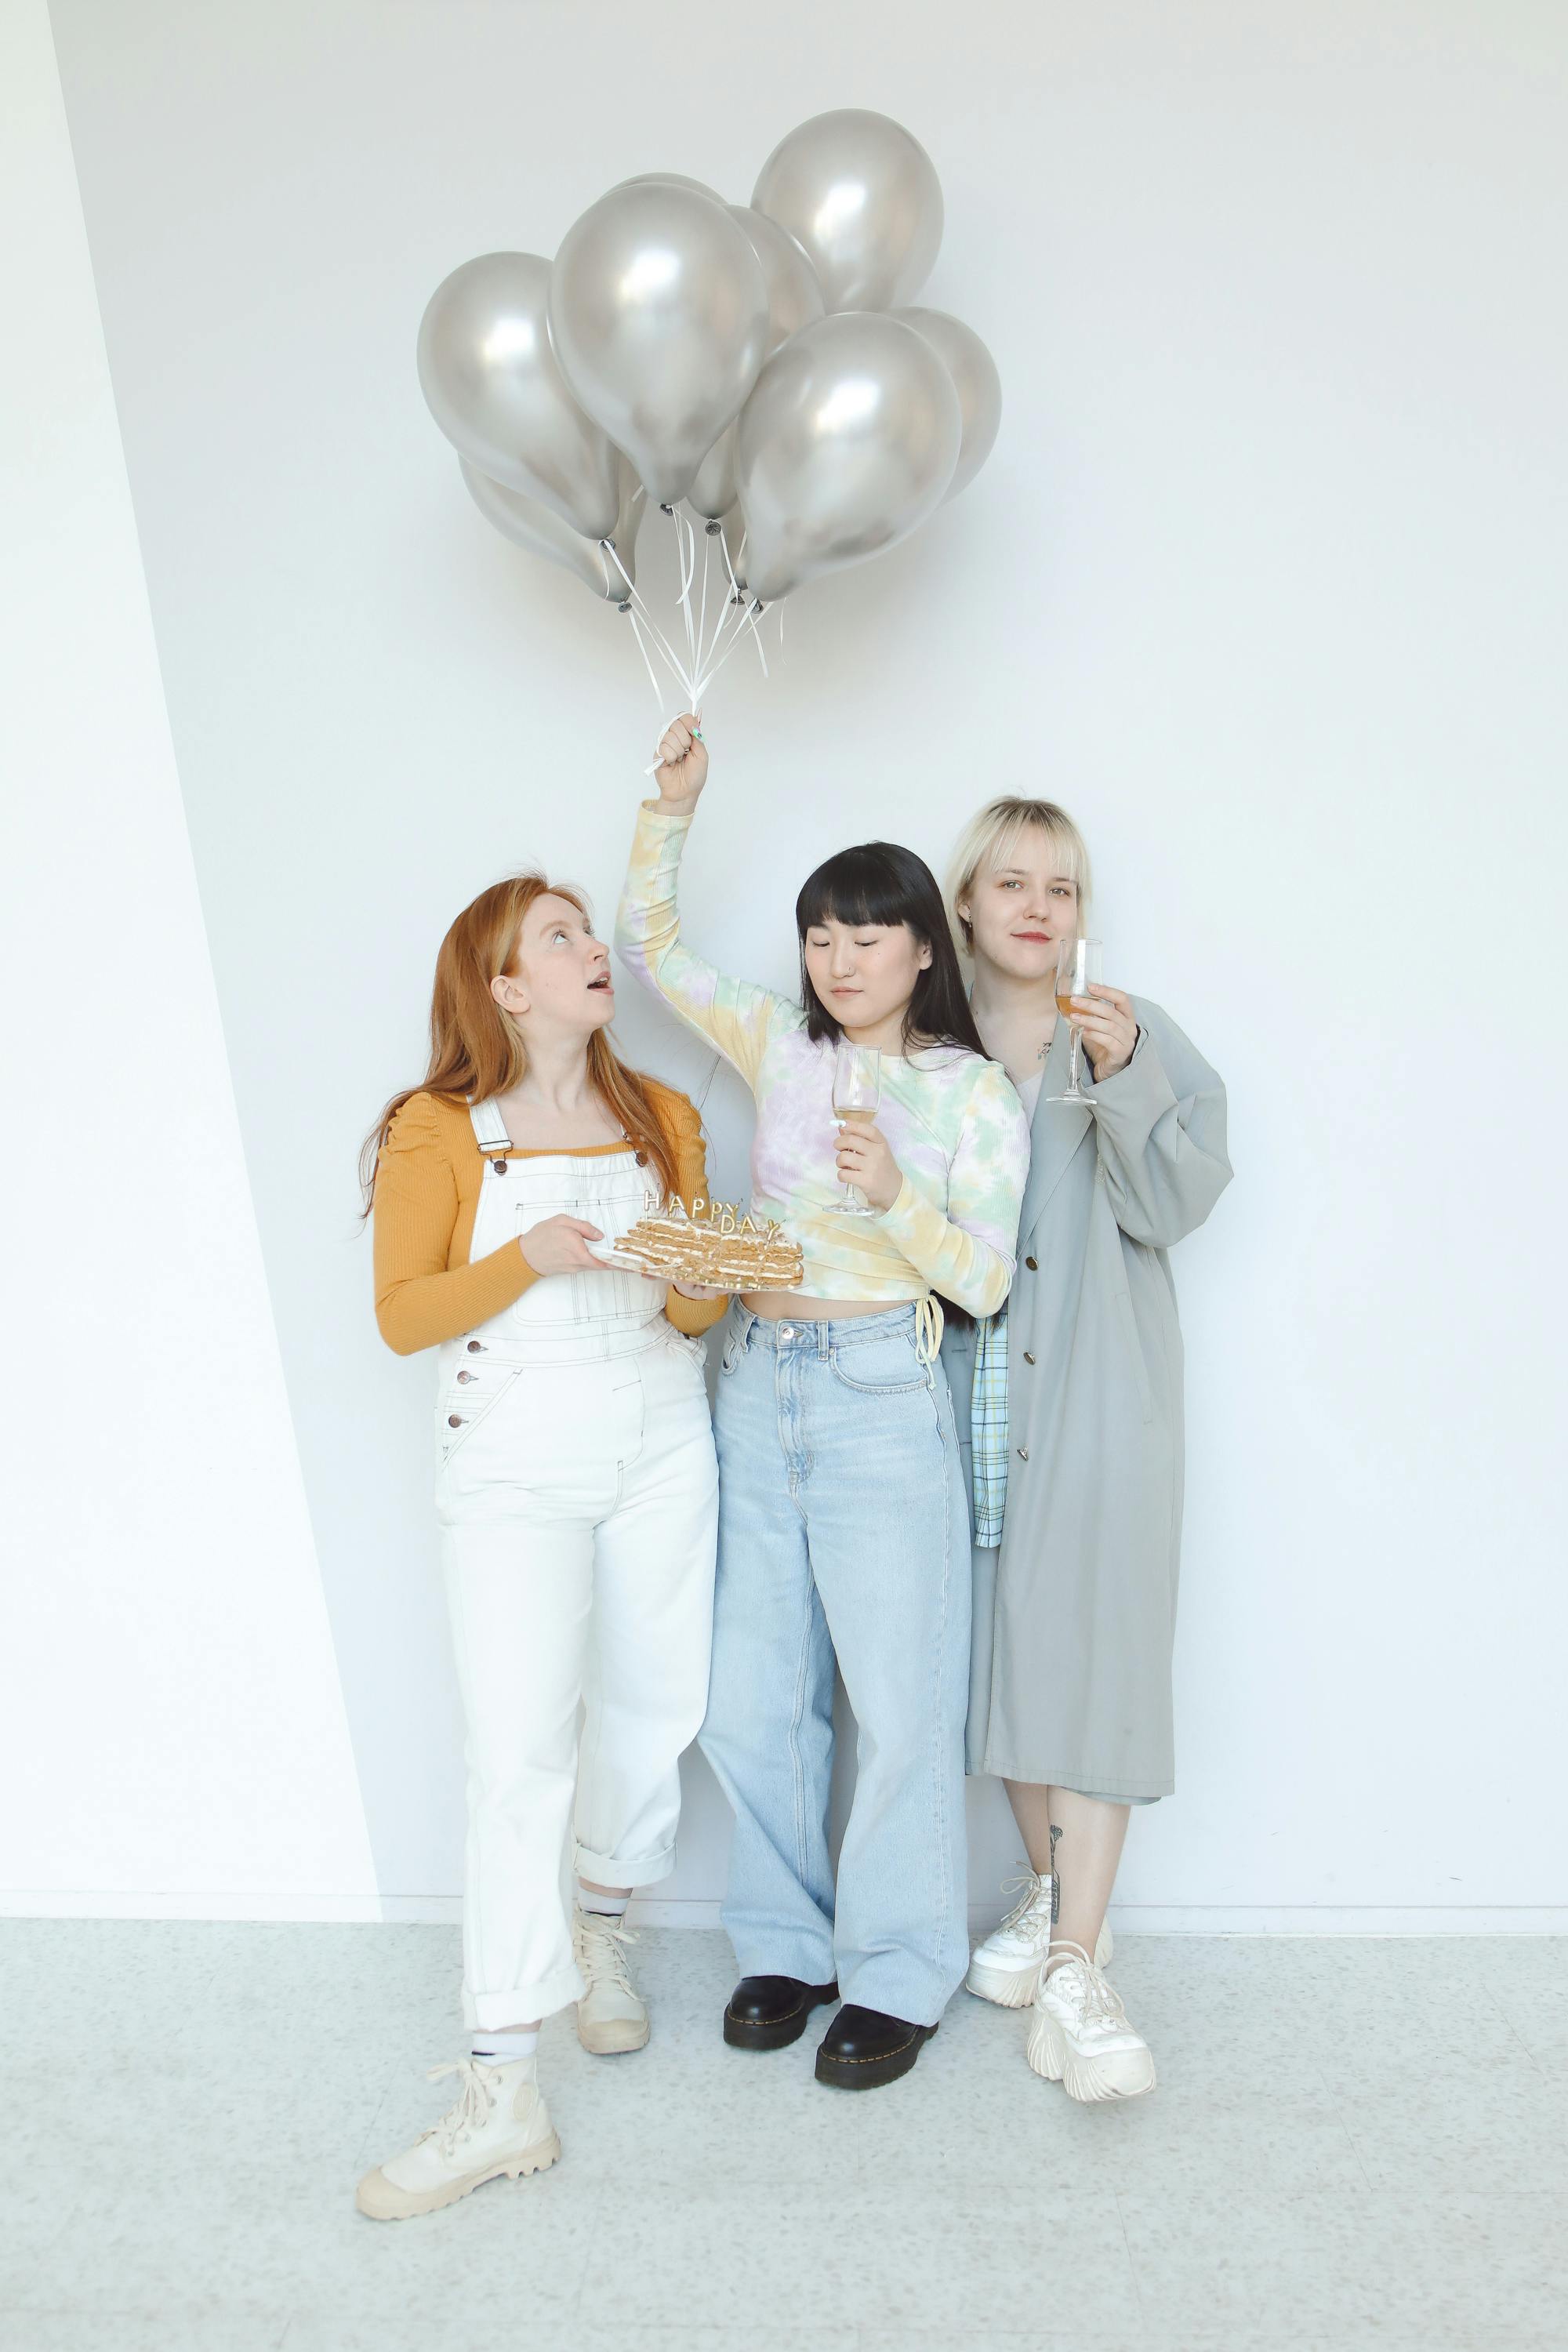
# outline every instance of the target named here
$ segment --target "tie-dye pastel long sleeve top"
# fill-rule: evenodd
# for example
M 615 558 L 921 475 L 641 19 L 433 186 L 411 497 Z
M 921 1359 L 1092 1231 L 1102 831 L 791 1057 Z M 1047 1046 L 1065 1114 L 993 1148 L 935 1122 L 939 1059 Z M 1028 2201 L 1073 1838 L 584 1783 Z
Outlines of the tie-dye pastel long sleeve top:
M 808 1037 L 803 1007 L 780 993 L 724 975 L 687 948 L 680 936 L 677 895 L 679 865 L 691 817 L 642 807 L 615 935 L 618 950 L 632 972 L 725 1055 L 749 1083 L 758 1108 L 752 1160 L 752 1210 L 784 1224 L 804 1251 L 804 1296 L 833 1301 L 910 1301 L 934 1290 L 977 1317 L 994 1313 L 1007 1295 L 1015 1268 L 1017 1225 L 1029 1160 L 1029 1130 L 1017 1096 L 1003 1067 L 961 1047 L 935 1047 L 906 1057 L 884 1055 L 879 1123 L 903 1175 L 893 1205 L 871 1218 L 832 1214 L 844 1197 L 835 1167 L 837 1128 L 832 1107 L 834 1045 Z

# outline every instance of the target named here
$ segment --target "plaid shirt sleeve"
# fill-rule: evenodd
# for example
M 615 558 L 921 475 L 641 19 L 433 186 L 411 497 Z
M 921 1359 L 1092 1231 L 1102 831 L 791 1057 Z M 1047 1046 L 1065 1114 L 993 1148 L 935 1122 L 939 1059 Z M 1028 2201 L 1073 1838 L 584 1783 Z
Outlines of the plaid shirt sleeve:
M 1008 1462 L 1008 1377 L 1005 1307 L 978 1325 L 971 1408 L 974 1529 L 973 1541 L 977 1547 L 992 1549 L 1000 1546 L 1006 1497 Z

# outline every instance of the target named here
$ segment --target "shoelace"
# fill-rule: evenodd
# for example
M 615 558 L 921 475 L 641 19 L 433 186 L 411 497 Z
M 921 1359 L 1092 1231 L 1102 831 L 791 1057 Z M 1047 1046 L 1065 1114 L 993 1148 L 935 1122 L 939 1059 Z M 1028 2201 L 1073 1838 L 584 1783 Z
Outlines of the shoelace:
M 471 2057 L 428 2069 L 426 2079 L 434 2082 L 454 2074 L 459 2075 L 462 2089 L 450 2111 L 422 2136 L 423 2139 L 437 2137 L 443 2156 L 451 2157 L 458 2141 L 488 2122 L 494 2097 L 481 2072 L 479 2063 Z
M 588 1986 L 606 1980 L 629 1993 L 633 1991 L 624 1946 L 639 1939 L 637 1935 L 605 1916 L 579 1912 L 577 1921 L 578 1960 Z
M 1129 2025 L 1123 2001 L 1089 1953 L 1077 1945 L 1064 1942 L 1052 1948 L 1053 1952 L 1064 1951 L 1075 1956 L 1041 1978 L 1042 1989 L 1065 1975 L 1076 1978 L 1070 1989 L 1082 2024 L 1101 2024 L 1111 2028 Z
M 1050 1883 L 1048 1878 L 1038 1875 L 1027 1868 L 1019 1875 L 1004 1882 L 1000 1890 L 1005 1895 L 1021 1889 L 1020 1898 L 999 1924 L 998 1933 L 1018 1927 L 1042 1901 L 1048 1906 Z

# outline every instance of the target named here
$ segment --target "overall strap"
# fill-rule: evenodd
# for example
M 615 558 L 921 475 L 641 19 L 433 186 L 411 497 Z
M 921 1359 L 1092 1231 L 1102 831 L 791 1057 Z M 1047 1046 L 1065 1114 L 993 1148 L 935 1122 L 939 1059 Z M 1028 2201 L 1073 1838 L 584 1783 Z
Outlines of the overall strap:
M 503 1155 L 510 1149 L 510 1139 L 496 1101 L 492 1098 L 481 1104 L 469 1104 L 469 1116 L 481 1155 L 489 1159 L 498 1153 Z

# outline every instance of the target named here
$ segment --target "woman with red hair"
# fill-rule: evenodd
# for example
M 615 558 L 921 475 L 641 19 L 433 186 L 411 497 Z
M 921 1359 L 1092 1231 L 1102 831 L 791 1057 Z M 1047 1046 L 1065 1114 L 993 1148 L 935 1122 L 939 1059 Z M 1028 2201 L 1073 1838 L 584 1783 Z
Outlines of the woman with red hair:
M 650 1210 L 707 1192 L 700 1118 L 689 1100 L 621 1064 L 607 1036 L 616 1004 L 608 957 L 577 894 L 531 873 L 494 885 L 457 918 L 437 959 L 425 1085 L 393 1097 L 367 1140 L 363 1171 L 374 1212 L 377 1323 L 397 1353 L 437 1350 L 436 1499 L 467 1742 L 468 1815 L 464 1900 L 464 2015 L 472 2036 L 456 2105 L 438 2125 L 360 2182 L 359 2210 L 374 2218 L 405 2218 L 448 2204 L 489 2179 L 540 2170 L 560 2153 L 535 2070 L 540 2020 L 573 2001 L 584 2047 L 601 2055 L 639 2049 L 648 2039 L 647 2012 L 627 1973 L 622 1917 L 628 1895 L 674 1869 L 679 1758 L 704 1716 L 710 1654 L 718 1475 L 698 1336 L 725 1302 L 685 1297 L 603 1262 L 603 1252 Z M 577 1875 L 570 1918 L 562 1894 L 569 1843 Z

